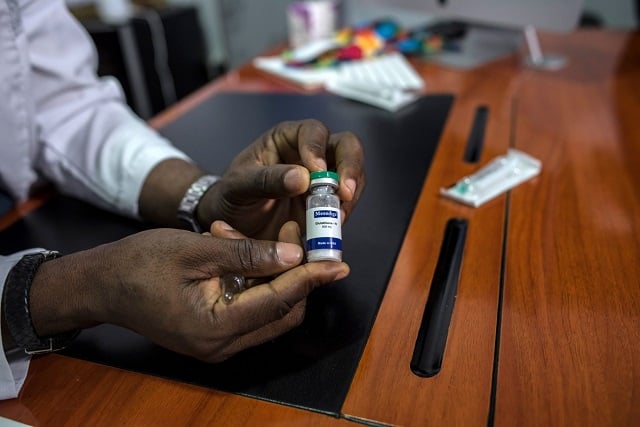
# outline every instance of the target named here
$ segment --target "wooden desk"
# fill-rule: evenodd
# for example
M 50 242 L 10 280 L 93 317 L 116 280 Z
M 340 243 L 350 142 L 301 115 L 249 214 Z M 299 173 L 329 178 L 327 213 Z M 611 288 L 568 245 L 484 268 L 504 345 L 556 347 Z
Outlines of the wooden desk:
M 53 354 L 35 359 L 19 399 L 0 403 L 0 415 L 37 425 L 354 425 L 359 421 L 409 426 L 438 425 L 636 425 L 640 420 L 640 195 L 640 124 L 640 33 L 581 31 L 569 36 L 542 38 L 544 47 L 570 56 L 569 66 L 559 72 L 543 72 L 524 68 L 516 58 L 507 58 L 470 72 L 448 70 L 420 62 L 414 63 L 427 81 L 427 93 L 453 92 L 457 97 L 407 233 L 375 324 L 339 418 L 110 368 Z M 441 244 L 445 224 L 450 217 L 468 218 L 469 227 L 458 291 L 441 372 L 432 378 L 419 378 L 409 371 L 411 354 Z M 515 146 L 543 161 L 542 175 L 475 210 L 438 197 L 438 189 L 477 169 L 478 165 L 465 163 L 462 159 L 475 108 L 488 105 L 490 113 L 481 164 Z M 221 90 L 290 91 L 299 90 L 247 65 L 210 85 L 150 122 L 159 127 Z M 33 201 L 1 219 L 0 229 L 39 204 Z

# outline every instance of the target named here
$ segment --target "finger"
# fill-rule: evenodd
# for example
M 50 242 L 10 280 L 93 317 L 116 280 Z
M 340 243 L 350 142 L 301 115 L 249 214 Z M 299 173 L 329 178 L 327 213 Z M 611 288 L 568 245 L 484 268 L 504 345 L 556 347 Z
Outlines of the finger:
M 277 164 L 266 166 L 262 165 L 244 166 L 241 172 L 232 174 L 227 177 L 227 185 L 230 189 L 229 193 L 234 194 L 242 194 L 243 200 L 248 197 L 278 199 L 294 197 L 302 194 L 306 192 L 310 184 L 309 172 L 306 168 L 293 164 Z
M 247 237 L 224 221 L 218 220 L 212 223 L 210 233 L 203 233 L 205 234 L 220 238 L 237 239 L 243 239 Z M 289 221 L 283 225 L 279 232 L 278 241 L 299 244 L 301 236 L 299 226 L 295 221 Z
M 253 331 L 247 333 L 235 338 L 225 349 L 224 353 L 217 361 L 223 360 L 245 349 L 259 345 L 269 341 L 283 334 L 300 325 L 304 318 L 306 307 L 306 299 L 303 299 L 291 309 L 289 313 L 280 319 L 265 325 Z
M 358 138 L 352 132 L 343 132 L 331 135 L 329 143 L 330 149 L 335 153 L 336 171 L 340 177 L 340 186 L 338 190 L 338 194 L 343 201 L 350 201 L 357 200 L 364 190 L 365 182 L 364 149 Z
M 258 277 L 269 276 L 284 272 L 300 264 L 303 258 L 303 251 L 299 244 L 259 240 L 242 238 L 226 239 L 207 237 L 200 248 L 201 256 L 206 256 L 207 261 L 206 265 L 209 269 L 211 276 L 221 276 L 225 274 L 235 274 L 250 277 Z
M 249 289 L 237 296 L 236 303 L 220 307 L 224 304 L 216 304 L 213 310 L 219 310 L 218 316 L 229 317 L 228 321 L 235 326 L 235 332 L 242 335 L 256 330 L 265 325 L 283 318 L 301 301 L 307 297 L 312 290 L 320 286 L 346 277 L 350 271 L 346 263 L 326 262 L 317 262 L 315 263 L 308 263 L 285 272 L 270 282 Z
M 240 232 L 236 230 L 224 221 L 215 221 L 211 227 L 211 235 L 215 237 L 233 239 L 245 239 L 246 237 Z M 281 228 L 278 240 L 282 242 L 293 243 L 301 246 L 302 244 L 301 237 L 298 224 L 294 221 L 289 221 Z M 258 278 L 245 278 L 245 288 L 249 288 L 266 282 L 272 278 L 270 277 L 265 278 L 262 277 Z
M 282 242 L 294 243 L 295 244 L 302 245 L 302 238 L 299 225 L 296 221 L 287 221 L 281 228 L 278 236 L 278 240 Z
M 336 165 L 336 170 L 340 177 L 340 184 L 337 192 L 342 202 L 341 207 L 343 214 L 343 223 L 349 217 L 354 208 L 357 204 L 366 186 L 366 180 L 364 164 L 364 149 L 361 143 L 353 133 L 348 132 L 331 135 L 330 146 L 335 153 Z
M 326 156 L 329 137 L 329 130 L 321 121 L 310 119 L 294 122 L 286 122 L 279 125 L 274 128 L 271 133 L 271 138 L 275 148 L 281 159 L 288 163 L 292 163 L 290 156 L 299 156 L 302 163 L 309 171 L 327 170 Z
M 281 199 L 287 197 L 294 197 L 305 193 L 309 186 L 309 171 L 327 170 L 327 161 L 334 163 L 334 151 L 329 149 L 329 131 L 323 123 L 317 120 L 307 119 L 308 120 L 283 122 L 273 128 L 261 137 L 261 143 L 245 153 L 242 157 L 244 159 L 243 168 L 225 176 L 226 184 L 232 194 L 241 194 L 245 197 Z M 246 156 L 254 160 L 246 162 Z M 352 181 L 346 181 L 351 185 Z
M 248 238 L 240 232 L 224 221 L 218 220 L 213 222 L 210 228 L 210 234 L 214 237 L 222 238 L 227 239 L 243 239 Z

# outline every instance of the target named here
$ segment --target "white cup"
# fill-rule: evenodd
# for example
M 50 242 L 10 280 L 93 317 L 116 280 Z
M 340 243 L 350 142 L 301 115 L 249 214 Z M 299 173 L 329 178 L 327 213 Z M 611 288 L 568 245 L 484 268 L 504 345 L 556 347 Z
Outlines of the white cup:
M 290 47 L 295 48 L 311 42 L 332 37 L 336 29 L 338 22 L 338 5 L 336 0 L 316 0 L 314 1 L 300 1 L 290 4 L 287 9 L 287 15 Z

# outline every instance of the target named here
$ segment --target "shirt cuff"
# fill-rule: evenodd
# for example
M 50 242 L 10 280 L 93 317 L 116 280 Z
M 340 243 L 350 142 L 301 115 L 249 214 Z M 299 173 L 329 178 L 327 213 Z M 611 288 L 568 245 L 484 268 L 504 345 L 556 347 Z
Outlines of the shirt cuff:
M 139 120 L 130 120 L 122 124 L 112 131 L 108 138 L 98 165 L 98 176 L 103 190 L 107 193 L 106 198 L 111 206 L 107 206 L 112 210 L 114 209 L 130 217 L 139 218 L 139 196 L 143 185 L 148 175 L 155 166 L 166 159 L 177 158 L 192 162 L 187 155 L 175 147 L 165 138 Z

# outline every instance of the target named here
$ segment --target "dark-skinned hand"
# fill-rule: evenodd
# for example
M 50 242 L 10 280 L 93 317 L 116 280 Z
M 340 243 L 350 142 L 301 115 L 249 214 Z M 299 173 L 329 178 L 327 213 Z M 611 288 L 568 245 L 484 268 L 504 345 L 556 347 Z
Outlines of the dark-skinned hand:
M 346 277 L 350 270 L 346 264 L 333 262 L 304 263 L 298 225 L 289 221 L 278 232 L 278 241 L 250 240 L 220 221 L 212 226 L 211 233 L 201 234 L 175 229 L 157 229 L 141 232 L 115 242 L 65 256 L 42 264 L 33 281 L 30 305 L 34 327 L 41 337 L 102 323 L 112 323 L 135 331 L 165 348 L 209 362 L 219 362 L 244 349 L 267 341 L 298 325 L 303 316 L 306 297 L 314 288 Z M 230 305 L 221 299 L 220 277 L 229 273 L 244 275 L 250 283 L 261 282 L 238 295 Z
M 246 236 L 263 239 L 276 239 L 281 226 L 288 221 L 295 221 L 304 228 L 305 206 L 305 195 L 310 183 L 309 173 L 321 170 L 335 170 L 340 176 L 340 185 L 337 193 L 341 200 L 342 218 L 346 220 L 356 205 L 365 188 L 364 153 L 362 144 L 354 134 L 347 132 L 331 134 L 322 122 L 310 120 L 283 122 L 266 132 L 237 156 L 223 175 L 223 179 L 206 193 L 198 209 L 198 219 L 207 229 L 215 219 L 224 220 Z

